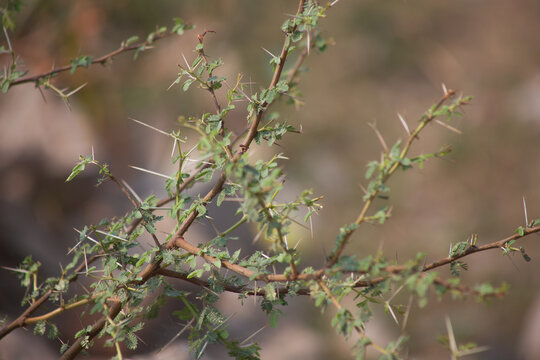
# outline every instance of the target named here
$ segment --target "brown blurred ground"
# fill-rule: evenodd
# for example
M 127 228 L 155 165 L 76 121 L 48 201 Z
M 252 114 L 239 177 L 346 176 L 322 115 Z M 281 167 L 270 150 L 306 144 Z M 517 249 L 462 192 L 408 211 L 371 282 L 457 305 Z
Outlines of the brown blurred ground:
M 478 233 L 480 243 L 504 238 L 523 223 L 522 196 L 527 200 L 529 217 L 540 217 L 540 193 L 537 189 L 540 172 L 540 2 L 532 0 L 513 2 L 501 0 L 452 1 L 341 1 L 322 22 L 323 33 L 336 41 L 323 55 L 314 54 L 305 62 L 309 70 L 303 77 L 304 106 L 300 112 L 285 107 L 281 116 L 303 127 L 303 135 L 289 135 L 278 150 L 291 158 L 284 165 L 288 173 L 286 193 L 292 195 L 307 187 L 325 196 L 323 210 L 316 219 L 314 243 L 305 233 L 301 246 L 309 263 L 319 264 L 330 247 L 339 226 L 354 220 L 358 213 L 366 162 L 379 156 L 380 146 L 368 124 L 375 122 L 389 144 L 405 135 L 395 113 L 401 113 L 412 127 L 423 112 L 442 95 L 441 83 L 475 98 L 464 117 L 453 124 L 464 132 L 462 136 L 433 125 L 415 146 L 414 153 L 435 151 L 443 144 L 452 144 L 454 151 L 446 160 L 431 160 L 423 171 L 414 170 L 399 175 L 391 181 L 393 217 L 384 227 L 361 228 L 349 250 L 363 256 L 381 247 L 387 256 L 401 261 L 420 251 L 429 253 L 428 261 L 447 255 L 449 244 L 464 240 L 472 233 Z M 282 39 L 279 25 L 297 6 L 290 1 L 206 1 L 188 2 L 102 1 L 68 3 L 59 1 L 27 1 L 11 40 L 32 75 L 49 70 L 53 63 L 63 64 L 78 54 L 101 55 L 118 47 L 121 41 L 134 34 L 143 37 L 157 25 L 171 25 L 171 17 L 181 17 L 198 27 L 180 38 L 165 39 L 134 63 L 129 55 L 118 56 L 110 66 L 79 70 L 74 76 L 59 76 L 57 86 L 74 88 L 87 81 L 88 86 L 72 98 L 71 113 L 53 93 L 45 92 L 46 104 L 32 85 L 19 86 L 0 96 L 0 221 L 1 265 L 16 266 L 26 254 L 33 253 L 44 265 L 44 275 L 54 275 L 65 248 L 75 241 L 73 229 L 129 209 L 129 204 L 110 183 L 96 189 L 92 171 L 73 183 L 63 184 L 79 154 L 88 155 L 93 145 L 98 158 L 111 164 L 113 171 L 146 196 L 161 185 L 160 181 L 126 167 L 131 164 L 167 173 L 171 145 L 160 136 L 127 121 L 128 115 L 167 130 L 175 129 L 177 115 L 195 115 L 211 110 L 210 99 L 199 89 L 184 94 L 179 87 L 165 91 L 176 76 L 182 52 L 189 58 L 198 33 L 210 28 L 218 33 L 207 36 L 207 54 L 222 57 L 225 63 L 219 74 L 234 79 L 239 72 L 257 88 L 270 80 L 269 57 L 260 47 L 278 53 Z M 413 309 L 409 321 L 410 359 L 435 359 L 448 356 L 435 337 L 444 332 L 444 315 L 451 316 L 458 341 L 475 341 L 493 349 L 470 359 L 540 359 L 539 323 L 538 237 L 531 237 L 522 242 L 534 261 L 525 264 L 520 257 L 502 258 L 500 252 L 486 253 L 469 259 L 470 270 L 463 277 L 470 285 L 475 281 L 509 282 L 512 290 L 507 297 L 488 306 L 469 301 L 432 301 L 424 310 Z M 278 329 L 267 329 L 256 337 L 263 347 L 263 359 L 300 359 L 348 358 L 350 344 L 342 343 L 306 299 L 294 301 Z M 222 304 L 224 311 L 250 313 L 248 318 L 239 317 L 234 331 L 241 339 L 267 323 L 252 303 L 241 311 L 231 295 Z M 381 313 L 368 329 L 379 343 L 387 342 L 399 335 L 399 329 Z M 1 273 L 10 291 L 0 290 L 0 309 L 12 315 L 17 313 L 21 292 L 15 293 L 10 273 Z M 149 352 L 167 342 L 156 335 L 175 322 L 153 324 L 146 336 L 154 340 L 140 349 Z M 245 114 L 239 110 L 232 115 L 230 127 L 241 130 L 245 123 Z M 6 342 L 0 343 L 0 357 L 8 359 Z M 265 156 L 269 149 L 260 147 L 255 156 Z M 25 331 L 18 330 L 7 338 L 16 338 Z M 41 343 L 40 338 L 23 341 Z M 222 358 L 218 348 L 213 357 Z

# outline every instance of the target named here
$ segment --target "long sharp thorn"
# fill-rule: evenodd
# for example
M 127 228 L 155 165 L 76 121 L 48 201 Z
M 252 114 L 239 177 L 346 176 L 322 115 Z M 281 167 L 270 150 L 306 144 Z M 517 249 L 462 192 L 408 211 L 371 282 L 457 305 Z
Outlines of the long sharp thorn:
M 71 96 L 80 90 L 88 84 L 86 83 L 85 83 L 81 85 L 66 95 L 64 96 L 69 97 Z
M 448 90 L 445 84 L 443 83 L 441 84 L 443 91 L 443 92 L 445 96 L 448 95 Z
M 125 180 L 121 179 L 122 184 L 127 188 L 131 195 L 135 197 L 139 204 L 143 202 L 139 196 L 133 189 Z
M 384 139 L 381 134 L 378 130 L 374 124 L 367 123 L 373 129 L 377 136 L 379 141 L 385 152 L 387 154 L 389 153 L 389 149 Z
M 177 139 L 174 139 L 173 141 L 173 145 L 171 153 L 171 158 L 175 157 L 174 156 L 174 153 L 176 149 L 176 143 Z
M 398 320 L 392 308 L 392 307 L 388 301 L 386 304 L 388 308 L 388 310 L 390 313 L 393 319 L 398 326 L 400 325 Z
M 261 47 L 264 51 L 274 58 L 276 58 L 276 56 L 270 52 L 270 51 L 263 47 Z
M 445 319 L 446 327 L 448 335 L 449 345 L 452 355 L 456 355 L 458 351 L 458 350 L 451 322 L 448 316 L 446 316 Z
M 246 343 L 259 333 L 267 327 L 265 326 L 262 327 L 249 336 L 239 344 L 241 346 Z
M 130 167 L 136 170 L 137 170 L 151 174 L 161 177 L 171 180 L 173 180 L 173 178 L 167 175 L 163 174 L 153 171 L 135 166 L 131 165 L 127 165 Z
M 449 130 L 461 135 L 463 133 L 458 129 L 453 127 L 437 119 L 433 120 L 438 124 L 448 129 Z
M 400 113 L 397 113 L 398 117 L 398 118 L 406 131 L 409 136 L 411 135 L 410 129 L 409 128 L 405 120 Z
M 182 56 L 184 60 L 189 71 L 193 71 L 192 70 L 184 54 L 182 52 Z
M 133 121 L 139 124 L 149 128 L 153 130 L 166 136 L 171 137 L 175 139 L 175 137 L 171 134 L 167 132 L 150 125 L 143 122 L 139 120 L 129 117 L 128 119 Z
M 404 330 L 406 326 L 411 309 L 411 307 L 413 299 L 413 295 L 410 295 L 409 297 L 409 301 L 408 303 L 406 312 L 405 312 L 402 324 L 402 330 Z
M 528 221 L 528 217 L 526 203 L 524 195 L 523 198 L 523 205 L 525 220 L 525 224 L 527 228 L 529 223 Z

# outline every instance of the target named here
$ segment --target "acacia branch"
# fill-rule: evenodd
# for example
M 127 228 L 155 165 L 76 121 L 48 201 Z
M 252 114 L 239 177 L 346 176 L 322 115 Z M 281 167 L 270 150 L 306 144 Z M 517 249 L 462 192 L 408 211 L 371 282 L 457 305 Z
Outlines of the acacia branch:
M 201 287 L 211 287 L 210 283 L 207 281 L 196 277 L 188 278 L 188 274 L 171 270 L 169 269 L 161 268 L 156 271 L 156 274 L 162 275 L 168 277 L 180 279 Z M 223 283 L 220 285 L 228 292 L 237 293 L 246 295 L 266 297 L 266 290 L 259 288 L 253 289 L 246 286 L 235 286 Z M 281 287 L 283 288 L 276 289 L 276 293 L 280 295 L 289 293 L 289 287 Z M 311 291 L 307 288 L 301 288 L 296 293 L 300 295 L 309 295 Z
M 532 234 L 540 232 L 540 225 L 533 227 L 528 227 L 523 230 L 523 236 L 517 233 L 510 236 L 501 240 L 479 246 L 472 246 L 468 247 L 465 251 L 460 254 L 451 257 L 451 256 L 444 258 L 426 265 L 423 267 L 422 271 L 429 271 L 436 268 L 453 262 L 459 259 L 472 254 L 488 250 L 495 249 L 499 249 L 504 248 L 510 242 L 524 237 Z
M 276 228 L 280 245 L 283 251 L 287 252 L 291 255 L 291 259 L 289 264 L 291 271 L 291 278 L 293 279 L 297 277 L 298 273 L 295 263 L 294 253 L 290 251 L 285 242 L 285 239 L 282 232 L 281 227 Z M 269 223 L 273 222 L 274 219 L 268 207 L 264 202 L 261 196 L 256 197 Z
M 500 240 L 489 243 L 479 246 L 471 246 L 461 253 L 456 255 L 443 258 L 423 266 L 420 270 L 422 272 L 427 272 L 439 267 L 449 264 L 457 260 L 476 253 L 494 249 L 504 249 L 509 242 L 520 239 L 532 234 L 540 232 L 540 226 L 534 226 L 536 227 L 525 228 L 522 235 L 516 233 L 513 235 Z M 387 276 L 382 276 L 372 279 L 356 283 L 356 287 L 365 287 L 374 285 L 387 279 Z M 385 272 L 397 274 L 403 272 L 409 269 L 408 267 L 401 265 L 393 265 L 383 268 Z M 362 274 L 366 274 L 368 272 L 361 272 Z
M 318 274 L 299 274 L 293 277 L 292 273 L 288 275 L 282 274 L 256 274 L 255 272 L 237 264 L 232 263 L 228 261 L 221 261 L 221 266 L 226 268 L 242 276 L 256 280 L 261 280 L 267 282 L 285 282 L 293 280 L 308 280 L 317 278 Z M 194 255 L 200 256 L 209 263 L 215 263 L 218 259 L 205 253 L 199 248 L 189 243 L 182 237 L 177 237 L 175 240 L 174 247 L 182 249 Z
M 112 304 L 109 310 L 108 316 L 103 316 L 100 320 L 96 321 L 89 331 L 85 335 L 81 335 L 74 344 L 69 347 L 62 355 L 60 359 L 63 360 L 70 360 L 75 358 L 85 347 L 83 344 L 84 341 L 91 341 L 94 337 L 98 335 L 105 325 L 107 321 L 107 318 L 114 319 L 122 309 L 122 302 L 118 299 L 109 299 Z
M 322 279 L 318 279 L 317 282 L 320 287 L 323 291 L 330 299 L 334 306 L 339 310 L 343 310 L 343 307 L 339 301 L 333 294 Z M 386 349 L 375 343 L 371 341 L 370 345 L 381 354 L 387 354 Z M 365 332 L 359 326 L 355 325 L 354 328 L 357 333 L 363 338 L 367 338 Z M 349 310 L 344 309 L 349 313 L 352 318 L 352 315 Z
M 406 156 L 414 140 L 418 138 L 419 133 L 431 122 L 435 119 L 437 110 L 448 100 L 455 95 L 455 91 L 449 89 L 427 115 L 424 115 L 418 127 L 410 134 L 404 147 L 400 154 L 399 158 L 402 159 Z M 354 229 L 348 231 L 344 236 L 338 247 L 329 257 L 326 267 L 328 268 L 334 265 L 338 261 L 350 238 L 354 231 Z M 380 191 L 378 188 L 371 192 L 354 224 L 359 225 L 366 220 L 368 210 L 369 210 L 374 200 L 379 195 Z M 400 162 L 396 161 L 384 175 L 381 180 L 382 184 L 386 183 L 388 180 L 400 166 Z
M 125 52 L 134 51 L 140 48 L 143 49 L 147 49 L 154 42 L 175 34 L 174 32 L 166 32 L 162 33 L 157 33 L 151 41 L 146 41 L 126 46 L 124 43 L 117 49 L 91 61 L 89 65 L 99 64 L 104 65 L 115 56 Z M 37 84 L 41 79 L 54 76 L 60 73 L 68 71 L 72 69 L 72 65 L 66 65 L 58 68 L 54 68 L 48 72 L 36 75 L 23 77 L 12 82 L 10 82 L 10 86 L 19 85 L 25 83 L 33 82 Z
M 311 273 L 299 273 L 294 279 L 291 275 L 279 274 L 259 274 L 255 276 L 255 272 L 237 264 L 234 264 L 227 261 L 221 261 L 221 266 L 247 278 L 268 282 L 306 281 L 313 280 L 320 280 L 328 269 L 322 268 Z M 513 240 L 517 240 L 532 234 L 540 232 L 540 226 L 524 229 L 523 235 L 515 234 L 506 238 L 480 246 L 472 246 L 461 254 L 451 257 L 447 257 L 436 261 L 424 266 L 419 270 L 422 272 L 427 272 L 436 268 L 446 265 L 463 257 L 487 250 L 503 248 L 508 243 Z M 182 238 L 176 238 L 176 247 L 184 250 L 190 253 L 201 257 L 208 262 L 212 264 L 218 260 L 218 259 L 205 253 L 199 248 L 190 244 Z M 372 286 L 388 279 L 388 276 L 380 276 L 380 277 L 356 282 L 355 287 L 359 288 L 364 287 Z M 381 270 L 388 273 L 398 274 L 410 269 L 410 268 L 403 265 L 390 265 Z M 306 295 L 309 294 L 309 289 L 302 287 L 301 292 Z M 361 274 L 368 274 L 369 271 L 356 272 L 352 270 L 352 273 Z M 194 281 L 205 281 L 198 279 Z M 439 279 L 441 283 L 444 281 Z
M 186 179 L 184 181 L 178 188 L 176 194 L 168 198 L 162 200 L 157 203 L 155 207 L 162 207 L 171 202 L 175 200 L 177 195 L 191 185 L 195 181 L 196 177 L 200 175 L 201 172 L 211 166 L 211 163 L 205 163 Z M 131 234 L 142 221 L 142 217 L 133 221 L 129 228 L 127 232 L 128 235 Z
M 192 246 L 183 239 L 183 236 L 187 231 L 199 214 L 195 208 L 183 222 L 177 232 L 165 246 L 166 249 L 172 249 L 177 247 L 180 241 L 185 246 Z M 235 154 L 231 162 L 237 162 L 240 158 L 242 154 L 246 152 L 255 136 L 257 131 L 257 127 L 266 109 L 262 109 L 257 113 L 256 120 L 252 126 L 245 142 L 241 147 L 241 151 Z M 156 275 L 161 266 L 162 260 L 158 260 L 145 267 L 138 275 L 139 281 L 135 282 L 141 286 L 152 277 Z M 217 196 L 221 191 L 226 180 L 224 171 L 214 186 L 206 195 L 201 202 L 204 207 Z M 288 47 L 285 41 L 284 48 L 284 52 L 280 58 L 282 60 L 276 68 L 273 79 L 269 87 L 270 88 L 274 87 L 279 79 L 287 54 Z M 78 343 L 69 349 L 75 348 L 75 355 L 79 353 L 82 349 Z M 298 14 L 302 12 L 304 5 L 304 0 L 300 0 Z M 95 337 L 99 331 L 88 335 L 89 339 Z M 122 308 L 119 304 L 118 312 Z M 196 251 L 198 255 L 199 250 Z M 99 321 L 105 321 L 103 319 Z
M 49 289 L 38 299 L 33 302 L 19 317 L 6 326 L 0 330 L 0 340 L 12 331 L 18 328 L 26 325 L 29 318 L 35 311 L 47 301 L 54 292 L 53 289 Z M 69 283 L 75 282 L 78 278 L 81 271 L 89 264 L 97 260 L 98 256 L 94 256 L 82 262 L 74 271 L 73 276 L 69 277 Z
M 240 153 L 244 153 L 248 150 L 251 143 L 255 137 L 257 133 L 259 124 L 268 104 L 266 101 L 261 105 L 261 109 L 257 112 L 243 144 L 240 145 Z M 274 72 L 273 77 L 267 89 L 271 89 L 276 86 L 280 78 L 290 47 L 289 34 L 287 34 L 285 39 L 279 59 L 279 63 L 277 64 Z M 296 16 L 300 16 L 302 14 L 305 2 L 305 0 L 300 0 Z M 295 25 L 292 32 L 296 31 L 298 25 Z
M 15 329 L 24 326 L 27 318 L 35 311 L 49 298 L 53 291 L 54 290 L 50 289 L 29 307 L 15 320 L 0 330 L 0 339 L 1 339 Z
M 166 245 L 165 248 L 172 249 L 176 247 L 180 247 L 179 244 L 188 247 L 198 249 L 196 253 L 198 255 L 200 250 L 184 240 L 183 236 L 197 217 L 199 213 L 195 208 L 183 222 L 177 232 Z M 240 151 L 235 154 L 231 161 L 235 163 L 240 160 L 242 154 L 247 151 L 257 132 L 257 128 L 261 118 L 267 109 L 263 107 L 262 109 L 258 111 L 255 119 L 246 137 L 244 144 L 240 145 Z M 275 87 L 281 75 L 286 60 L 289 47 L 287 40 L 290 34 L 287 34 L 284 43 L 282 52 L 280 58 L 280 62 L 276 67 L 273 77 L 268 89 Z M 226 180 L 224 171 L 218 181 L 210 191 L 204 198 L 201 203 L 205 205 L 221 192 L 223 186 Z M 161 261 L 158 261 L 149 265 L 139 274 L 141 278 L 142 283 L 146 282 L 155 272 L 160 267 Z M 298 16 L 302 13 L 304 6 L 305 0 L 300 0 L 297 15 Z M 231 264 L 234 267 L 239 265 Z M 244 271 L 240 269 L 238 271 Z
M 447 257 L 433 262 L 422 267 L 421 272 L 426 272 L 451 263 L 461 258 L 483 251 L 502 248 L 511 241 L 516 240 L 532 234 L 540 232 L 540 226 L 524 229 L 523 235 L 515 234 L 503 239 L 479 246 L 471 246 L 464 253 L 451 257 Z M 63 312 L 87 303 L 93 299 L 84 299 L 77 302 L 60 307 L 44 315 L 33 317 L 27 317 L 47 299 L 51 293 L 47 293 L 29 308 L 15 321 L 0 331 L 0 338 L 14 329 L 40 321 L 49 319 Z M 253 279 L 268 282 L 276 282 L 316 280 L 320 284 L 323 273 L 322 269 L 310 274 L 300 274 L 294 279 L 283 274 L 259 275 Z M 202 287 L 210 287 L 209 282 L 199 278 L 189 278 L 187 274 L 159 267 L 153 274 L 180 279 Z M 176 246 L 185 250 L 192 254 L 200 256 L 210 263 L 214 263 L 217 258 L 201 253 L 201 249 L 190 244 L 182 239 L 177 239 Z M 244 286 L 237 286 L 222 284 L 226 291 L 236 293 L 255 296 L 266 296 L 266 291 L 262 289 L 250 289 Z M 438 276 L 433 282 L 450 290 L 454 289 L 471 295 L 482 296 L 480 292 L 465 286 L 451 284 Z M 254 272 L 242 266 L 225 261 L 221 261 L 221 266 L 249 278 L 253 276 Z M 388 276 L 382 276 L 369 280 L 357 281 L 355 288 L 372 286 L 388 279 Z M 397 266 L 393 265 L 384 268 L 384 272 L 395 274 L 408 270 L 408 268 L 401 265 Z M 310 295 L 310 288 L 301 288 L 295 292 L 299 295 Z M 287 286 L 275 290 L 279 294 L 287 294 L 289 290 Z M 497 293 L 492 296 L 501 297 L 503 293 Z M 367 271 L 360 274 L 367 274 Z

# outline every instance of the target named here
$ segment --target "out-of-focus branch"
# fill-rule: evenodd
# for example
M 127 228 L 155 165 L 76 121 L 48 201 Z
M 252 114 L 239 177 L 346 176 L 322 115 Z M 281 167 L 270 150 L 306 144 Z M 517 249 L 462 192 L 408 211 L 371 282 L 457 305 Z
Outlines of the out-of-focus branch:
M 162 33 L 158 33 L 153 37 L 152 41 L 146 41 L 128 45 L 123 44 L 117 49 L 91 61 L 89 65 L 99 64 L 104 65 L 118 55 L 125 52 L 135 51 L 140 48 L 144 49 L 148 49 L 153 42 L 160 40 L 175 34 L 175 32 L 166 32 Z M 38 83 L 40 79 L 47 78 L 72 69 L 72 65 L 67 65 L 55 68 L 48 72 L 31 76 L 27 76 L 10 82 L 10 86 L 18 85 L 31 82 Z

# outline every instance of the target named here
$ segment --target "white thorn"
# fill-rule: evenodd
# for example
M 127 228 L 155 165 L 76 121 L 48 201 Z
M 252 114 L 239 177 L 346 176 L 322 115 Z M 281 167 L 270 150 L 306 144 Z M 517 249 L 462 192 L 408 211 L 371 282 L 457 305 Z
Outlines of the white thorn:
M 528 217 L 526 203 L 524 195 L 523 197 L 523 205 L 525 220 L 525 225 L 527 228 L 529 223 L 528 221 Z
M 443 82 L 441 85 L 442 85 L 443 92 L 445 96 L 448 95 L 448 91 L 446 86 Z
M 397 113 L 399 119 L 401 123 L 405 129 L 408 135 L 410 136 L 411 134 L 410 130 L 405 120 L 400 113 Z

